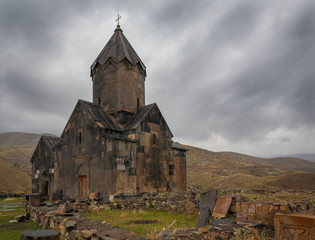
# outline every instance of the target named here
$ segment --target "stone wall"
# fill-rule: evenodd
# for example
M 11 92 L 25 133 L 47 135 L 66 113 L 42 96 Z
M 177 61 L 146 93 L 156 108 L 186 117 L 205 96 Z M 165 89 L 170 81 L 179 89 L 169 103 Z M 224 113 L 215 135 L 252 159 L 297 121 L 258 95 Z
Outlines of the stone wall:
M 258 221 L 265 222 L 271 225 L 274 225 L 273 218 L 276 213 L 285 213 L 283 214 L 297 213 L 307 211 L 312 208 L 312 204 L 307 202 L 308 203 L 299 202 L 283 204 L 278 203 L 264 202 L 255 202 L 237 201 L 233 201 L 229 212 L 236 216 L 236 220 L 241 222 L 248 221 Z
M 199 210 L 199 194 L 160 193 L 147 193 L 139 196 L 118 196 L 107 202 L 93 202 L 93 203 L 81 201 L 73 203 L 74 207 L 78 209 L 92 208 L 94 210 L 105 208 L 108 209 L 129 209 L 152 208 L 156 209 L 177 212 L 184 212 L 194 214 L 198 214 Z M 236 221 L 242 222 L 247 221 L 256 221 L 268 223 L 273 226 L 273 217 L 275 213 L 301 213 L 312 209 L 312 203 L 307 201 L 305 202 L 292 202 L 288 203 L 266 202 L 245 201 L 242 196 L 238 195 L 239 196 L 232 195 L 233 200 L 228 214 L 236 218 Z
M 28 207 L 27 211 L 30 215 L 30 219 L 34 222 L 41 225 L 45 229 L 53 229 L 61 233 L 60 239 L 75 240 L 91 239 L 96 240 L 131 239 L 139 239 L 135 234 L 123 229 L 117 228 L 106 222 L 101 222 L 97 220 L 91 220 L 83 216 L 78 213 L 66 213 L 62 215 L 56 215 L 55 211 L 58 207 L 48 207 L 45 206 L 41 207 Z
M 15 198 L 22 197 L 25 195 L 23 194 L 8 193 L 2 193 L 4 192 L 0 193 L 0 199 L 9 198 Z
M 93 202 L 85 201 L 80 201 L 72 203 L 72 206 L 76 209 L 80 210 L 89 208 L 93 210 L 102 209 L 102 208 L 109 209 L 130 209 L 153 208 L 158 210 L 162 210 L 176 212 L 182 212 L 191 211 L 195 209 L 197 213 L 199 200 L 189 199 L 187 194 L 167 193 L 164 194 L 160 193 L 147 193 L 142 195 L 137 196 L 131 196 L 117 197 L 111 201 L 105 202 L 101 202 L 91 201 Z
M 64 213 L 56 211 L 57 207 L 63 207 L 63 205 L 57 205 L 47 204 L 47 206 L 35 207 L 27 207 L 27 212 L 30 213 L 31 218 L 34 222 L 39 224 L 45 229 L 54 229 L 60 232 L 62 236 L 61 239 L 103 239 L 110 240 L 110 238 L 123 239 L 135 239 L 138 237 L 127 231 L 117 228 L 113 228 L 109 223 L 91 220 L 79 214 L 80 210 L 89 210 L 96 211 L 104 209 L 139 209 L 152 208 L 162 210 L 177 212 L 184 212 L 197 215 L 199 211 L 199 194 L 193 193 L 188 194 L 166 193 L 149 193 L 136 196 L 117 196 L 110 201 L 104 202 L 100 202 L 92 200 L 70 201 L 66 202 L 67 206 L 72 209 L 70 213 Z M 256 202 L 243 200 L 241 195 L 233 196 L 233 200 L 229 212 L 228 217 L 234 216 L 237 222 L 244 222 L 248 221 L 268 223 L 273 226 L 273 221 L 275 213 L 301 213 L 309 210 L 313 207 L 311 202 L 293 202 L 285 204 L 266 202 Z M 59 203 L 65 203 L 63 200 Z
M 97 105 L 101 105 L 106 112 L 118 112 L 122 110 L 135 113 L 137 112 L 138 108 L 145 105 L 145 73 L 136 65 L 132 65 L 128 60 L 124 60 L 118 63 L 112 60 L 110 60 L 103 65 L 98 65 L 92 74 L 93 88 L 93 103 Z

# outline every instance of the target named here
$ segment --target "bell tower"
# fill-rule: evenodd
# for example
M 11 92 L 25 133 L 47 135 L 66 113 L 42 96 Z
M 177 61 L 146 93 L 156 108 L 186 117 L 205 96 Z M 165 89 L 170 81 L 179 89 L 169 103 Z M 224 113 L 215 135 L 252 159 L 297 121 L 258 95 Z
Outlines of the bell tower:
M 102 107 L 104 111 L 110 114 L 118 114 L 121 112 L 135 114 L 139 108 L 145 105 L 145 86 L 146 68 L 141 60 L 127 39 L 124 35 L 122 30 L 118 24 L 112 36 L 100 53 L 94 62 L 91 67 L 91 75 L 93 83 L 93 103 Z

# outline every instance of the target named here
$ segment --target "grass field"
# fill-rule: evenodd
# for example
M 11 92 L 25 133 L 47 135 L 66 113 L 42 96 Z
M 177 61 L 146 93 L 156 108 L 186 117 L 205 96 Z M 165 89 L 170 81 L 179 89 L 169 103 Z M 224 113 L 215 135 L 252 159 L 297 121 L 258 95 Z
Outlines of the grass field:
M 25 213 L 25 207 L 23 203 L 23 199 L 21 198 L 7 198 L 5 199 L 1 199 L 0 202 L 0 240 L 13 240 L 20 239 L 21 234 L 23 231 L 40 229 L 39 228 L 39 226 L 38 226 L 32 222 L 12 223 L 8 222 L 11 220 L 17 220 L 19 215 L 24 215 Z
M 164 211 L 151 209 L 129 210 L 108 210 L 103 209 L 95 211 L 94 210 L 85 212 L 83 214 L 91 219 L 109 222 L 114 226 L 120 227 L 136 233 L 139 237 L 150 238 L 156 236 L 156 233 L 165 230 L 171 230 L 177 228 L 192 228 L 196 226 L 197 216 L 189 215 L 187 214 L 175 213 Z

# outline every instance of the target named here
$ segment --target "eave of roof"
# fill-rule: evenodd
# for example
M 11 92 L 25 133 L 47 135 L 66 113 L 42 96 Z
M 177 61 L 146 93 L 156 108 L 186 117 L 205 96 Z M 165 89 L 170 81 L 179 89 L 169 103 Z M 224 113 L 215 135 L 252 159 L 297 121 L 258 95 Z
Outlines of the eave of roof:
M 180 146 L 173 143 L 172 144 L 172 148 L 182 151 L 189 151 L 189 150 L 185 148 Z

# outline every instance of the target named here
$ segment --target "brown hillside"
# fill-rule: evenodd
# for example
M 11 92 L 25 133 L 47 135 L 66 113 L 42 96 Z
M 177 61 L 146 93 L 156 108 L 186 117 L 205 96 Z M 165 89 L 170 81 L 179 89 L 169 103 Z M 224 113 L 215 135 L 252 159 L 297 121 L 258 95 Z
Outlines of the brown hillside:
M 30 190 L 31 186 L 31 166 L 29 161 L 34 150 L 41 135 L 37 134 L 23 133 L 15 132 L 6 133 L 0 134 L 0 192 L 26 192 Z
M 242 154 L 230 152 L 214 152 L 190 146 L 181 145 L 189 150 L 187 153 L 187 180 L 189 186 L 203 190 L 208 188 L 225 189 L 268 189 L 272 190 L 289 189 L 315 189 L 315 163 L 301 159 L 289 157 L 276 158 L 270 159 L 260 158 Z
M 9 163 L 8 164 L 4 163 L 6 162 L 0 161 L 0 192 L 4 192 L 19 193 L 29 192 L 31 188 L 31 177 L 30 173 L 25 171 L 25 169 L 22 169 L 15 166 Z
M 315 164 L 314 162 L 303 159 L 292 157 L 288 157 L 266 158 L 260 158 L 247 155 L 233 152 L 219 152 L 220 155 L 232 159 L 241 159 L 255 164 L 256 165 L 269 165 L 282 168 L 286 168 L 307 172 L 315 172 Z
M 314 190 L 315 188 L 315 174 L 313 173 L 307 173 L 303 172 L 305 173 L 300 173 L 292 174 L 280 177 L 275 180 L 269 180 L 268 184 L 272 186 L 279 186 L 279 185 L 285 188 L 297 189 L 301 189 L 305 190 L 309 189 Z
M 24 133 L 16 132 L 6 133 L 0 134 L 0 160 L 1 160 L 7 163 L 11 163 L 16 166 L 29 166 L 29 161 L 32 154 L 38 142 L 41 135 L 39 134 Z

